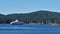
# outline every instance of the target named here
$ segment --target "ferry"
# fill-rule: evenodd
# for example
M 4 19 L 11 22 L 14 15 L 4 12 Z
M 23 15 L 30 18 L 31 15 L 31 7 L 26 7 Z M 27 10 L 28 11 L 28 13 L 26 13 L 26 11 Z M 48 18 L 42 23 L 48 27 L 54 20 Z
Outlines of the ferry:
M 12 25 L 23 25 L 23 22 L 16 19 L 16 20 L 9 23 Z

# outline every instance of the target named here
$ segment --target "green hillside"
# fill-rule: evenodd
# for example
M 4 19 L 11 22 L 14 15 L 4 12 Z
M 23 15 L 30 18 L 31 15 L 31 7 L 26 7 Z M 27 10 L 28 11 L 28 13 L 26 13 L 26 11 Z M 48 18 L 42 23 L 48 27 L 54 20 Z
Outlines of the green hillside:
M 50 11 L 40 10 L 41 11 L 37 11 L 29 13 L 26 13 L 22 14 L 24 13 L 20 14 L 16 13 L 17 14 L 10 14 L 6 15 L 0 14 L 0 23 L 6 24 L 7 23 L 11 23 L 9 22 L 13 21 L 17 19 L 26 23 L 42 23 L 40 22 L 48 23 L 56 23 L 54 22 L 59 23 L 60 23 L 60 13 Z M 48 22 L 46 22 L 46 21 L 47 21 Z

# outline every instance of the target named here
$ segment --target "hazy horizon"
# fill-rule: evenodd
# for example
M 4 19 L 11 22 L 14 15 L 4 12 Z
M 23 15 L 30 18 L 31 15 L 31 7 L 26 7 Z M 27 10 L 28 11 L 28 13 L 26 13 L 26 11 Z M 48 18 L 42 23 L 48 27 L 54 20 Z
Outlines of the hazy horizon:
M 0 0 L 0 14 L 6 14 L 19 13 L 27 13 L 36 11 L 41 10 L 46 10 L 56 12 L 60 12 L 60 7 L 59 3 L 60 5 L 60 0 Z
M 41 10 L 36 10 L 34 11 L 28 12 L 22 13 L 24 12 L 19 13 L 21 12 L 17 13 L 16 11 L 16 13 L 12 13 L 4 14 L 2 15 L 14 14 L 21 14 L 30 13 L 39 11 Z M 57 12 L 53 10 L 44 10 L 42 11 L 46 11 L 53 12 L 60 13 L 59 11 Z M 1 12 L 0 14 L 2 14 Z

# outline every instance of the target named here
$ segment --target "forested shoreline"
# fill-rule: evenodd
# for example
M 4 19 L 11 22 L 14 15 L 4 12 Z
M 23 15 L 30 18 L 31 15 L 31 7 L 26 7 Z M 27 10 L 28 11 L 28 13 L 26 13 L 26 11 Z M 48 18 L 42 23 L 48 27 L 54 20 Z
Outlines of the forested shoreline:
M 5 15 L 4 14 L 0 14 L 0 24 L 8 24 L 12 21 L 16 20 L 17 18 L 19 21 L 23 21 L 25 23 L 42 23 L 40 22 L 49 23 L 55 23 L 60 24 L 60 13 L 56 12 L 48 11 L 44 10 L 41 10 L 37 11 L 29 13 L 23 13 L 17 14 L 19 13 Z

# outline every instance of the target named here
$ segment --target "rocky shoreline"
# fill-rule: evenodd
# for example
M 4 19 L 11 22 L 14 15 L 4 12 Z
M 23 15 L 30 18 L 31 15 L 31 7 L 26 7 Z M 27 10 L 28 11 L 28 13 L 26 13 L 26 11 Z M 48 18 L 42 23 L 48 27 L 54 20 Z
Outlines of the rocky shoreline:
M 54 25 L 60 26 L 60 24 L 51 24 Z

